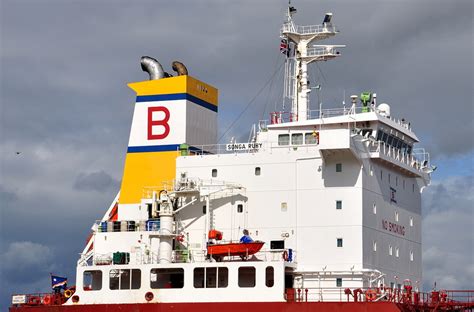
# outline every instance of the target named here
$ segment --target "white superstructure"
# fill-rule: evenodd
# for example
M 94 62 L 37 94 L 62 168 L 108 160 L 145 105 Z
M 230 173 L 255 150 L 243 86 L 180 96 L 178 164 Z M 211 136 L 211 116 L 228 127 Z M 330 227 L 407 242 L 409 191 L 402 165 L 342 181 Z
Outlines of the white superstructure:
M 310 87 L 307 67 L 312 62 L 331 59 L 340 55 L 335 45 L 309 46 L 315 41 L 333 36 L 338 32 L 331 22 L 332 13 L 327 13 L 322 26 L 296 26 L 291 18 L 295 11 L 291 6 L 280 34 L 288 50 L 284 92 L 292 107 L 292 112 L 272 112 L 269 124 L 259 121 L 259 127 L 251 142 L 216 144 L 217 90 L 187 75 L 132 84 L 137 100 L 121 191 L 103 218 L 94 225 L 92 236 L 78 261 L 76 297 L 83 303 L 187 302 L 286 301 L 289 294 L 285 289 L 306 290 L 312 300 L 335 301 L 345 298 L 344 289 L 368 288 L 382 285 L 399 289 L 404 282 L 421 285 L 421 191 L 429 184 L 432 167 L 427 153 L 414 147 L 418 140 L 407 121 L 393 118 L 388 104 L 377 104 L 376 94 L 364 91 L 360 97 L 352 96 L 352 107 L 311 112 L 308 108 Z M 252 238 L 265 243 L 261 250 L 253 255 L 214 257 L 208 254 L 207 246 L 239 241 L 245 228 Z M 217 241 L 209 235 L 212 230 L 223 232 L 223 239 Z M 119 290 L 127 290 L 126 296 Z

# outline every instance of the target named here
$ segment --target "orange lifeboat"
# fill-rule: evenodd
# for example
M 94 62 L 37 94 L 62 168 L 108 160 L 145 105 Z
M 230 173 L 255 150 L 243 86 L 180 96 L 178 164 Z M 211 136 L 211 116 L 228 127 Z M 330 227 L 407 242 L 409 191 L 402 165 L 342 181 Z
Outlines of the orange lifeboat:
M 264 242 L 258 241 L 248 243 L 231 243 L 215 244 L 211 244 L 207 246 L 207 251 L 208 255 L 212 256 L 214 259 L 219 260 L 223 257 L 228 256 L 239 256 L 245 258 L 256 253 L 260 251 L 264 244 Z

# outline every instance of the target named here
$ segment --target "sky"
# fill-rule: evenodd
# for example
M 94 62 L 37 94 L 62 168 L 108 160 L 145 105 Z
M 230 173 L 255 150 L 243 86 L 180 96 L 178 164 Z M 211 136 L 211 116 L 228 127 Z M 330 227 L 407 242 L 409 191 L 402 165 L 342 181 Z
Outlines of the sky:
M 9 305 L 11 293 L 21 292 L 48 291 L 50 271 L 74 279 L 76 261 L 94 221 L 101 218 L 119 189 L 135 97 L 126 83 L 148 79 L 138 63 L 142 55 L 154 56 L 171 73 L 171 61 L 178 60 L 185 63 L 191 75 L 217 87 L 219 91 L 219 132 L 223 143 L 231 137 L 247 138 L 252 124 L 267 118 L 269 111 L 281 110 L 281 66 L 284 57 L 279 53 L 279 30 L 287 5 L 285 0 L 233 1 L 118 1 L 0 0 L 0 289 L 0 310 Z M 378 101 L 391 104 L 392 115 L 409 120 L 438 170 L 432 175 L 432 185 L 423 192 L 423 268 L 424 288 L 429 291 L 435 281 L 440 288 L 474 288 L 474 228 L 473 223 L 474 193 L 473 2 L 469 0 L 328 0 L 314 1 L 294 0 L 293 5 L 299 10 L 295 18 L 300 25 L 320 24 L 326 12 L 334 12 L 333 22 L 342 32 L 326 43 L 347 45 L 340 58 L 310 68 L 310 80 L 322 85 L 322 101 L 325 108 L 340 107 L 344 96 L 369 90 L 377 93 Z M 317 99 L 312 93 L 313 110 Z

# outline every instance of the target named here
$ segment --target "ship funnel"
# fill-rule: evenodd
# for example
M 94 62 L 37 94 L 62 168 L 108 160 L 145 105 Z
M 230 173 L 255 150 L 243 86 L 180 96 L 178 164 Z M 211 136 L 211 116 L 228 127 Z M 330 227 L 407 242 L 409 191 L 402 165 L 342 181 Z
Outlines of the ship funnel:
M 140 64 L 143 71 L 147 72 L 149 75 L 149 79 L 152 80 L 157 80 L 165 77 L 165 73 L 161 64 L 155 59 L 151 57 L 147 56 L 142 56 Z
M 178 61 L 173 61 L 172 64 L 172 69 L 178 73 L 178 76 L 184 75 L 188 75 L 188 72 L 186 66 L 182 63 Z

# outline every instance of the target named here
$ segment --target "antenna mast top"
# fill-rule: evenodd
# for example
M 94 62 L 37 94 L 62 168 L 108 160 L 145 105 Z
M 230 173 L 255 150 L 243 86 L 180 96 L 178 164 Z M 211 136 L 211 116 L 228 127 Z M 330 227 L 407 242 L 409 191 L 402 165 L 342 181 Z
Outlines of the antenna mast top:
M 341 55 L 337 48 L 346 47 L 343 45 L 318 45 L 308 46 L 313 42 L 326 39 L 335 35 L 339 32 L 331 22 L 332 18 L 332 13 L 326 13 L 322 24 L 316 25 L 302 26 L 294 25 L 293 16 L 297 11 L 291 4 L 291 0 L 289 0 L 289 4 L 286 19 L 282 26 L 280 35 L 287 48 L 280 51 L 288 56 L 286 61 L 284 95 L 291 103 L 291 110 L 292 120 L 308 120 L 309 96 L 311 89 L 309 85 L 307 69 L 309 64 L 318 61 L 327 61 Z

